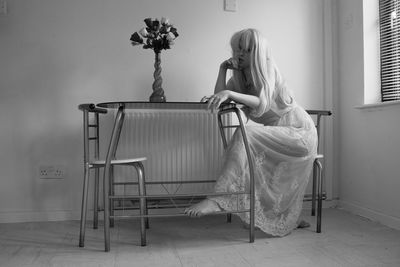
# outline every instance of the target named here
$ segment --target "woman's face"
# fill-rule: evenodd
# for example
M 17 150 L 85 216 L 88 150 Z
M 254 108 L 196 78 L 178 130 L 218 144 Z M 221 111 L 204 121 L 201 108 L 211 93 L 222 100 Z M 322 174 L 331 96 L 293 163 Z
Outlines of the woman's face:
M 250 63 L 251 49 L 249 48 L 246 49 L 243 41 L 240 42 L 237 52 L 236 50 L 235 53 L 238 61 L 238 65 L 239 69 L 245 69 L 250 67 Z

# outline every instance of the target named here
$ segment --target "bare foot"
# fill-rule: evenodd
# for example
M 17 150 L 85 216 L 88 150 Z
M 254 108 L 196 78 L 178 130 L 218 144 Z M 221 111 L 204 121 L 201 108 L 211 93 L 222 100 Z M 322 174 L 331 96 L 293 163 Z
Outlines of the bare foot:
M 190 216 L 191 217 L 199 217 L 204 215 L 213 213 L 221 211 L 221 209 L 218 204 L 214 201 L 213 200 L 205 199 L 200 202 L 193 205 L 185 209 L 184 213 Z

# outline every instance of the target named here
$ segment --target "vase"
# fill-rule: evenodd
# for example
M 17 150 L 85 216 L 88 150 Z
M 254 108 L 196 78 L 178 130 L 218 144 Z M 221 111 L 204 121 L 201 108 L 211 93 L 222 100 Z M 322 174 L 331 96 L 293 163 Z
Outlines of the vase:
M 149 98 L 150 102 L 166 102 L 166 98 L 164 94 L 164 90 L 162 88 L 162 84 L 161 69 L 162 71 L 161 64 L 161 53 L 155 51 L 155 59 L 154 68 L 155 68 L 153 76 L 154 77 L 154 81 L 152 85 L 153 92 Z

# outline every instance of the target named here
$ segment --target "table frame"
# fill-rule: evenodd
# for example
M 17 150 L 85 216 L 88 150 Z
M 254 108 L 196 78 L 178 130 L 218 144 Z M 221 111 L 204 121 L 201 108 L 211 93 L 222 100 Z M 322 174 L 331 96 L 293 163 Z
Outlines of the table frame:
M 110 221 L 113 225 L 113 221 L 115 217 L 111 208 L 112 202 L 115 197 L 111 195 L 111 188 L 112 184 L 110 178 L 112 174 L 111 161 L 115 155 L 122 129 L 125 115 L 125 109 L 189 109 L 207 109 L 207 103 L 175 102 L 158 103 L 140 102 L 129 102 L 123 101 L 119 102 L 109 102 L 96 104 L 99 107 L 110 109 L 117 109 L 107 153 L 103 179 L 104 223 L 104 231 L 105 251 L 110 251 Z M 254 167 L 252 157 L 250 151 L 246 132 L 241 115 L 241 106 L 231 103 L 222 106 L 218 111 L 218 121 L 221 135 L 225 150 L 228 144 L 224 129 L 229 128 L 235 128 L 240 130 L 242 136 L 247 158 L 249 163 L 250 183 L 250 192 L 222 193 L 193 194 L 190 196 L 218 196 L 225 195 L 246 194 L 250 194 L 250 205 L 249 209 L 236 210 L 232 211 L 222 211 L 214 214 L 228 214 L 228 221 L 230 221 L 230 214 L 235 213 L 250 212 L 249 240 L 250 244 L 254 242 L 255 217 L 255 196 Z M 139 199 L 140 207 L 140 215 L 131 215 L 123 217 L 139 217 L 141 221 L 141 245 L 146 246 L 146 228 L 148 218 L 155 217 L 188 216 L 182 213 L 160 214 L 148 214 L 146 203 L 147 199 L 162 197 L 159 195 L 145 195 L 145 188 L 139 188 L 139 195 L 130 195 L 117 198 L 130 199 Z M 239 124 L 235 125 L 224 125 L 221 117 L 228 114 L 235 114 L 238 119 Z M 182 194 L 168 195 L 174 198 L 183 198 Z

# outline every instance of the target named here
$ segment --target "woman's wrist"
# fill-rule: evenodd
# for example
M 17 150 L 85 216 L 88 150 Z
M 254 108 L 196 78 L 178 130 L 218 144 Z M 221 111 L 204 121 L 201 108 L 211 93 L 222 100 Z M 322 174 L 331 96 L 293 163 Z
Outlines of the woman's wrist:
M 232 99 L 233 93 L 231 90 L 225 90 L 227 91 L 227 95 L 228 99 L 234 100 Z
M 224 62 L 220 64 L 220 70 L 222 70 L 226 71 L 227 69 L 226 63 Z

